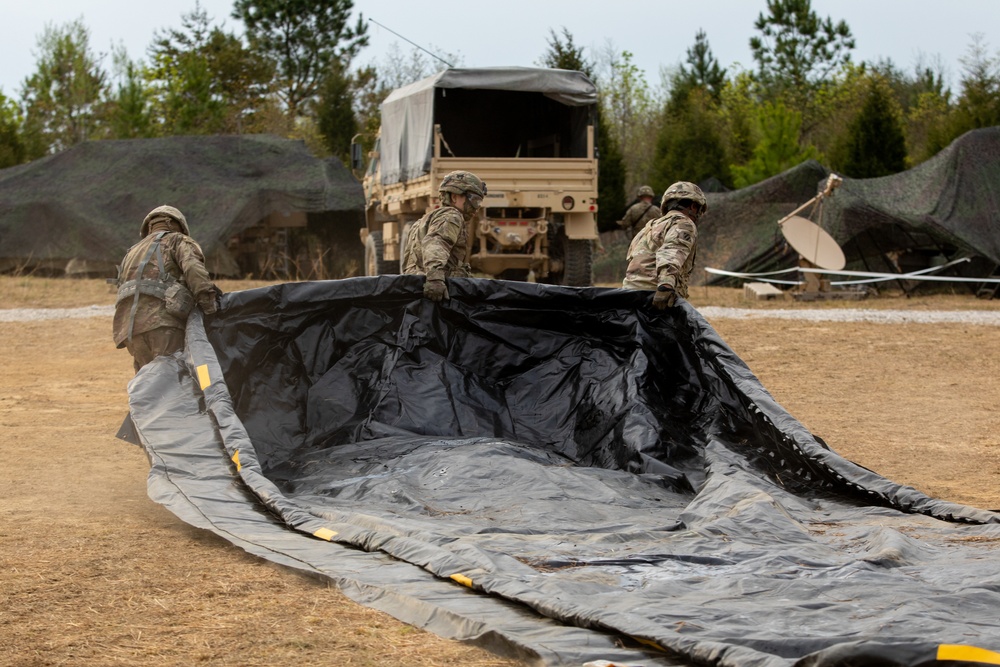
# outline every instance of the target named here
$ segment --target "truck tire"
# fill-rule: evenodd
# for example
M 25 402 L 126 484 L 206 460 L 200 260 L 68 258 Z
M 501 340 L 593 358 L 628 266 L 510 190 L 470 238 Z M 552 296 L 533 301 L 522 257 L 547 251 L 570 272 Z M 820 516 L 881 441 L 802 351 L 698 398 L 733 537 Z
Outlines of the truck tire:
M 384 258 L 384 249 L 381 231 L 375 231 L 368 234 L 365 244 L 365 260 L 364 267 L 366 276 L 373 276 L 387 274 L 395 274 L 399 272 L 399 265 L 398 261 L 386 261 Z
M 569 286 L 590 287 L 593 283 L 593 242 L 588 239 L 566 239 L 565 246 L 563 284 Z
M 413 229 L 414 223 L 410 222 L 402 225 L 400 233 L 400 248 L 399 253 L 400 255 L 399 272 L 403 273 L 405 269 L 404 262 L 405 258 L 406 246 L 409 241 L 410 234 Z

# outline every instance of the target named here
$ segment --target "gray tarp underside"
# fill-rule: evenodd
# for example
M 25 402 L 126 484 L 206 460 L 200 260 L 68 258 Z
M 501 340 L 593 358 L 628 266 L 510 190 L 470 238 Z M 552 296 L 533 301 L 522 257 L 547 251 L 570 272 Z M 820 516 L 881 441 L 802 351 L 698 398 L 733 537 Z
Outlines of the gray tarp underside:
M 422 298 L 420 277 L 401 276 L 283 285 L 226 295 L 222 312 L 203 321 L 197 313 L 189 321 L 186 353 L 153 361 L 129 384 L 130 411 L 151 459 L 150 496 L 190 523 L 213 531 L 256 555 L 333 579 L 352 598 L 440 634 L 561 666 L 601 659 L 642 665 L 700 664 L 760 667 L 855 664 L 913 665 L 931 662 L 939 643 L 1000 649 L 1000 515 L 928 497 L 841 458 L 779 406 L 714 330 L 686 303 L 661 315 L 649 307 L 649 293 L 465 279 L 449 281 L 451 299 L 441 306 Z
M 381 129 L 380 152 L 382 181 L 387 184 L 418 177 L 429 172 L 433 148 L 434 100 L 437 89 L 471 89 L 537 92 L 568 106 L 585 106 L 597 103 L 597 91 L 595 85 L 581 72 L 553 69 L 516 67 L 499 67 L 470 69 L 456 68 L 448 69 L 393 91 L 381 105 Z M 475 109 L 470 109 L 470 119 L 475 117 Z M 490 128 L 482 128 L 485 133 Z

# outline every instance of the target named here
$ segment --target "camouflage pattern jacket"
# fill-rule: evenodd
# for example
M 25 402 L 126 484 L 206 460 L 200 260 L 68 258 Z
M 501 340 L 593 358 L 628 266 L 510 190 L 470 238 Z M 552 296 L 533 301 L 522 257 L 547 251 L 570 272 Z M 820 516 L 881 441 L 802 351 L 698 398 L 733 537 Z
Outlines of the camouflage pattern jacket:
M 631 206 L 626 212 L 624 217 L 619 223 L 625 231 L 633 235 L 644 227 L 649 221 L 657 219 L 661 216 L 660 208 L 651 202 L 639 201 Z
M 204 257 L 201 248 L 191 237 L 179 232 L 168 232 L 161 239 L 161 250 L 165 272 L 175 277 L 192 292 L 198 305 L 208 314 L 216 311 L 216 287 L 209 277 L 204 265 Z M 185 320 L 167 313 L 164 300 L 148 294 L 140 294 L 132 332 L 133 336 L 161 327 L 184 328 Z M 135 279 L 140 264 L 158 235 L 165 228 L 155 223 L 148 234 L 128 251 L 121 265 L 120 282 Z M 126 346 L 133 298 L 126 298 L 117 304 L 113 326 L 113 338 L 118 349 Z M 157 279 L 159 272 L 154 252 L 147 262 L 142 277 L 149 279 Z
M 681 211 L 673 211 L 647 224 L 632 240 L 628 254 L 626 276 L 623 282 L 623 289 L 655 290 L 662 284 L 672 285 L 680 296 L 687 298 L 689 279 L 696 259 L 697 229 L 695 223 Z
M 444 206 L 429 212 L 414 224 L 407 238 L 403 261 L 403 274 L 425 274 L 430 280 L 454 277 L 471 277 L 471 268 L 466 262 L 468 238 L 468 226 L 462 213 L 456 207 Z

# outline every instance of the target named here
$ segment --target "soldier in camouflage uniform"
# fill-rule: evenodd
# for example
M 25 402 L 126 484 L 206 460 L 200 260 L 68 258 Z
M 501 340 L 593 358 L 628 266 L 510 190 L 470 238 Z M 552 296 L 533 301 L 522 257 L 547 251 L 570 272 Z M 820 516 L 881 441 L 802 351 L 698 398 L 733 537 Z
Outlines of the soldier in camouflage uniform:
M 660 208 L 654 205 L 653 200 L 655 193 L 649 185 L 643 185 L 638 190 L 637 195 L 638 201 L 627 210 L 623 219 L 617 223 L 628 234 L 630 239 L 650 221 L 661 216 Z
M 436 302 L 447 299 L 448 295 L 445 279 L 449 277 L 471 277 L 471 267 L 466 262 L 468 247 L 468 222 L 474 217 L 487 193 L 487 185 L 475 175 L 466 171 L 454 171 L 445 176 L 440 186 L 441 207 L 430 211 L 414 224 L 407 238 L 403 261 L 403 274 L 425 275 L 424 296 Z
M 662 217 L 649 222 L 640 230 L 631 243 L 628 254 L 626 276 L 623 282 L 624 289 L 656 290 L 652 301 L 655 308 L 662 309 L 675 305 L 678 296 L 688 298 L 688 282 L 695 260 L 697 248 L 697 221 L 707 210 L 707 201 L 702 191 L 697 185 L 687 182 L 677 182 L 670 186 L 663 195 L 661 206 Z
M 158 356 L 171 354 L 184 348 L 184 329 L 187 316 L 195 303 L 206 313 L 215 313 L 218 300 L 222 293 L 210 279 L 204 265 L 204 258 L 201 248 L 190 236 L 187 221 L 180 211 L 170 206 L 160 206 L 150 212 L 143 221 L 140 230 L 141 241 L 128 251 L 119 268 L 119 289 L 113 326 L 113 339 L 118 348 L 126 347 L 133 357 L 135 372 Z

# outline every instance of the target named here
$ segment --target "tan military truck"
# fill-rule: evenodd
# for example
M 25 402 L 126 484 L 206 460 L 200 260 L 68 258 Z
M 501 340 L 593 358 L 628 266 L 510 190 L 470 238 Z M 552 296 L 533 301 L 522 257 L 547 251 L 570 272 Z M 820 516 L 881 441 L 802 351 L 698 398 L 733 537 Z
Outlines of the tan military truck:
M 409 229 L 425 212 L 440 205 L 437 189 L 444 175 L 454 170 L 470 170 L 487 183 L 488 193 L 476 218 L 470 221 L 468 258 L 474 272 L 493 277 L 585 286 L 592 285 L 592 254 L 598 235 L 596 220 L 598 164 L 595 148 L 596 87 L 583 73 L 564 70 L 510 67 L 471 69 L 449 69 L 391 92 L 381 106 L 381 128 L 363 177 L 366 205 L 366 227 L 360 231 L 365 248 L 365 275 L 397 273 Z M 353 150 L 353 167 L 360 169 L 359 151 Z

